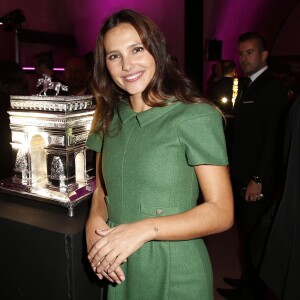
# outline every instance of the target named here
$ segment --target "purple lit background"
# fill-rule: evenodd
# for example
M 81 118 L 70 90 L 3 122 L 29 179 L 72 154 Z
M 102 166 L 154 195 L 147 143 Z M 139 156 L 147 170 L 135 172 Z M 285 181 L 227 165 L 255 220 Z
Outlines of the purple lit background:
M 1 0 L 0 5 L 0 16 L 17 8 L 22 9 L 27 19 L 21 28 L 74 35 L 78 45 L 76 49 L 48 45 L 21 43 L 20 48 L 22 66 L 33 66 L 33 55 L 39 51 L 54 51 L 55 67 L 63 67 L 67 57 L 73 54 L 79 54 L 83 55 L 94 48 L 96 36 L 100 26 L 107 17 L 113 12 L 125 8 L 134 9 L 151 17 L 160 27 L 166 36 L 172 55 L 178 58 L 180 67 L 184 70 L 184 4 L 185 0 L 153 0 L 149 1 L 135 0 L 45 0 L 41 1 L 33 0 Z M 223 41 L 222 59 L 233 59 L 238 63 L 237 59 L 236 40 L 241 33 L 252 30 L 259 31 L 266 35 L 269 42 L 272 47 L 272 54 L 279 56 L 300 56 L 300 36 L 298 32 L 300 25 L 300 6 L 298 0 L 207 0 L 203 0 L 203 32 L 204 46 L 206 39 L 217 39 Z M 14 37 L 12 32 L 6 32 L 0 29 L 0 38 L 1 42 L 0 53 L 0 59 L 14 59 Z M 210 73 L 212 62 L 204 62 L 204 87 Z
M 114 12 L 126 8 L 130 8 L 147 15 L 153 19 L 160 27 L 166 36 L 173 55 L 177 57 L 181 64 L 183 64 L 184 38 L 184 29 L 183 25 L 184 21 L 184 0 L 153 0 L 149 1 L 133 0 L 120 1 L 113 0 L 107 1 L 91 0 L 86 3 L 85 12 L 80 11 L 80 6 L 78 5 L 77 9 L 74 9 L 72 17 L 75 22 L 72 23 L 78 23 L 81 25 L 75 27 L 75 35 L 78 39 L 79 49 L 80 52 L 86 52 L 93 48 L 95 43 L 95 38 L 98 32 L 98 30 L 106 18 Z

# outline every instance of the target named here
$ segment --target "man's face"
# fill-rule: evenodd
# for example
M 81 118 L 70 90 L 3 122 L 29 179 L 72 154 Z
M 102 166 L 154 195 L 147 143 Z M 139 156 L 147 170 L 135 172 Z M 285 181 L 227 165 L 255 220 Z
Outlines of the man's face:
M 264 67 L 267 63 L 268 52 L 266 51 L 261 51 L 259 48 L 258 41 L 255 39 L 251 39 L 244 42 L 240 42 L 238 48 L 240 65 L 246 75 L 250 76 L 258 71 Z

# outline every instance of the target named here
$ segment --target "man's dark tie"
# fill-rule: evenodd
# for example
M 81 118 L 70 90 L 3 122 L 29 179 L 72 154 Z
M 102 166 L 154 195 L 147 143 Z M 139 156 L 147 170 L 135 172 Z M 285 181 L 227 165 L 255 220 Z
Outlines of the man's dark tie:
M 244 88 L 250 87 L 249 86 L 252 82 L 251 78 L 250 77 L 246 77 L 245 79 L 245 83 Z

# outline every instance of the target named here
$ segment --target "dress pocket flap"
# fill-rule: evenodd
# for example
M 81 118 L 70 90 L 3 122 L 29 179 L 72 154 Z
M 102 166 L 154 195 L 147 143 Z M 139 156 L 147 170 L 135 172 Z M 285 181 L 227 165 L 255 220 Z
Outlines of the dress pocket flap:
M 164 216 L 171 215 L 179 213 L 179 207 L 169 207 L 157 206 L 153 206 L 142 204 L 141 203 L 140 209 L 142 213 L 151 216 Z

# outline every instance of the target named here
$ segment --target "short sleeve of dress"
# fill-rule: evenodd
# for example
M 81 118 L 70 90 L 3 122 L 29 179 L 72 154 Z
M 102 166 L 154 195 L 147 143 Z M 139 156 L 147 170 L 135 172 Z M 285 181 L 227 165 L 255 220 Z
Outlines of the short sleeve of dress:
M 102 152 L 103 138 L 101 134 L 99 134 L 93 133 L 89 135 L 86 142 L 86 147 L 97 152 Z
M 204 115 L 195 116 L 181 123 L 178 128 L 178 136 L 181 144 L 184 148 L 188 164 L 193 166 L 202 164 L 219 165 L 228 165 L 228 160 L 222 120 L 220 113 L 212 108 L 211 110 Z

